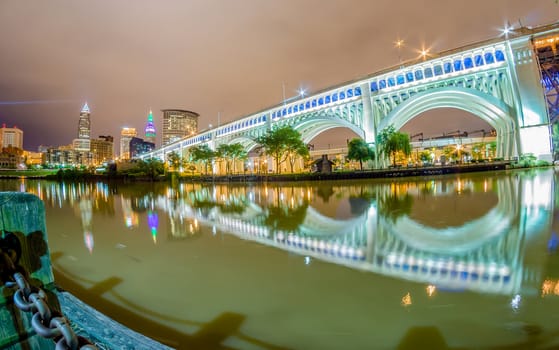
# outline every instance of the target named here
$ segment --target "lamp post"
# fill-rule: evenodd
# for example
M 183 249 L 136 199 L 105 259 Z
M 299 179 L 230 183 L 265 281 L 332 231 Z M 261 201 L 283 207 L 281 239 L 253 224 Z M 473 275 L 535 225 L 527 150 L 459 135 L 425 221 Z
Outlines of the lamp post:
M 404 40 L 400 39 L 398 39 L 398 40 L 394 42 L 396 49 L 397 47 L 398 53 L 398 59 L 400 66 L 402 62 L 401 52 L 401 49 L 404 44 Z
M 423 61 L 425 61 L 427 56 L 428 56 L 429 52 L 429 50 L 424 48 L 420 51 L 420 54 L 422 58 Z

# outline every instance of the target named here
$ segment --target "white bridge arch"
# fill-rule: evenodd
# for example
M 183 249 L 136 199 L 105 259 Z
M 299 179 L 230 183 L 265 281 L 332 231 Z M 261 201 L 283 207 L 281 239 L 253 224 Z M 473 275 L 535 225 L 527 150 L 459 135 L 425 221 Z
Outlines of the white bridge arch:
M 559 24 L 531 29 L 523 28 L 522 33 L 510 37 L 493 39 L 438 54 L 427 60 L 416 60 L 372 74 L 366 77 L 323 90 L 310 96 L 272 107 L 162 147 L 139 157 L 143 159 L 156 157 L 164 160 L 168 152 L 181 152 L 195 145 L 207 144 L 214 149 L 221 143 L 240 142 L 249 150 L 256 146 L 254 139 L 274 126 L 291 125 L 303 135 L 303 141 L 308 142 L 322 132 L 335 127 L 347 127 L 373 145 L 378 132 L 391 123 L 398 129 L 421 112 L 436 108 L 450 107 L 465 110 L 488 122 L 497 132 L 497 157 L 508 159 L 530 152 L 541 159 L 552 160 L 550 120 L 541 70 L 534 46 L 534 41 L 559 36 Z

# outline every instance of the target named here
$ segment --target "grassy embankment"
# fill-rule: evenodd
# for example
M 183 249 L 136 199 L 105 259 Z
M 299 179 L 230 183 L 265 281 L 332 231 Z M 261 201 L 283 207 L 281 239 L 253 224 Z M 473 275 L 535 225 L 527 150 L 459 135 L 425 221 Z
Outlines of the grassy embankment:
M 55 169 L 39 169 L 37 170 L 0 170 L 0 178 L 5 177 L 11 178 L 16 177 L 44 177 L 48 175 L 55 174 L 59 170 Z

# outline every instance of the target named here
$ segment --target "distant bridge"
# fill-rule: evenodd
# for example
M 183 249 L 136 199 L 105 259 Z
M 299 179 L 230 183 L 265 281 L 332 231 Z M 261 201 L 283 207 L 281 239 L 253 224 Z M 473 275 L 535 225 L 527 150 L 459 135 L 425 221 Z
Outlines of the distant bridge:
M 273 127 L 288 125 L 300 132 L 305 143 L 309 142 L 319 134 L 331 128 L 342 127 L 350 129 L 369 143 L 374 145 L 377 133 L 392 124 L 397 130 L 423 112 L 439 108 L 454 108 L 467 111 L 486 121 L 496 132 L 496 157 L 508 159 L 527 153 L 532 153 L 541 159 L 552 160 L 552 148 L 550 122 L 556 119 L 559 112 L 557 96 L 559 89 L 559 56 L 557 48 L 559 41 L 559 23 L 532 29 L 520 28 L 517 33 L 511 33 L 504 37 L 489 40 L 436 54 L 432 58 L 412 60 L 357 80 L 344 83 L 318 92 L 310 96 L 269 108 L 167 145 L 138 157 L 142 159 L 153 158 L 165 159 L 169 152 L 182 153 L 192 146 L 207 144 L 214 150 L 219 144 L 240 142 L 249 151 L 256 146 L 254 139 Z

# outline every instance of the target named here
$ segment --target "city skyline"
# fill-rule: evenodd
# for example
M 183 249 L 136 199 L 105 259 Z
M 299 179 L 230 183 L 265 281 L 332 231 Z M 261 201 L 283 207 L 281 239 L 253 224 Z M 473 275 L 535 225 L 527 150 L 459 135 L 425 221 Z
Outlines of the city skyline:
M 310 93 L 369 74 L 419 56 L 421 48 L 434 53 L 499 36 L 499 30 L 506 26 L 536 26 L 558 21 L 559 6 L 553 0 L 470 2 L 449 4 L 443 1 L 412 2 L 396 7 L 389 1 L 306 1 L 268 2 L 245 0 L 239 2 L 167 1 L 163 7 L 160 3 L 144 1 L 133 2 L 117 1 L 111 3 L 63 6 L 75 3 L 62 0 L 52 3 L 7 1 L 0 3 L 0 43 L 4 49 L 0 59 L 3 76 L 0 80 L 0 124 L 17 125 L 25 132 L 24 149 L 35 151 L 40 144 L 57 146 L 71 143 L 75 136 L 81 107 L 86 101 L 91 108 L 91 136 L 108 135 L 119 137 L 122 126 L 143 130 L 149 110 L 154 110 L 155 130 L 161 130 L 163 109 L 185 109 L 200 113 L 199 130 L 225 123 L 296 96 L 298 90 L 303 89 Z M 454 113 L 451 119 L 447 109 L 412 120 L 413 129 L 424 131 L 438 124 L 442 132 L 469 127 L 479 129 L 483 122 L 472 115 Z M 345 136 L 335 142 L 345 143 Z

